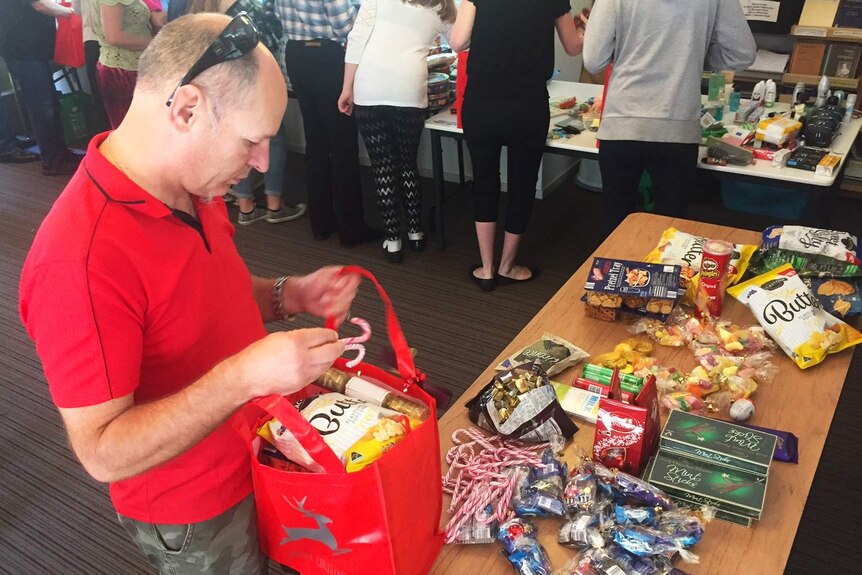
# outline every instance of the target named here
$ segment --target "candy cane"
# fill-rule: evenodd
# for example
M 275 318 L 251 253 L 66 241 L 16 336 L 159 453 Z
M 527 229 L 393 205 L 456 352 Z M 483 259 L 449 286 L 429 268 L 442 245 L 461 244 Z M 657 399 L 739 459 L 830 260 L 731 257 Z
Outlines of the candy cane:
M 362 335 L 353 337 L 341 338 L 344 343 L 345 350 L 355 350 L 358 352 L 356 357 L 345 364 L 348 368 L 352 368 L 359 364 L 365 356 L 366 350 L 362 344 L 370 339 L 372 333 L 369 322 L 361 318 L 356 317 L 349 320 L 352 323 L 359 326 L 362 330 Z
M 494 520 L 503 522 L 512 515 L 509 505 L 517 485 L 510 469 L 518 465 L 536 466 L 541 463 L 540 452 L 547 448 L 548 444 L 529 446 L 507 441 L 496 435 L 488 437 L 476 427 L 466 429 L 459 429 L 452 433 L 453 446 L 447 451 L 446 458 L 449 469 L 442 479 L 443 491 L 452 495 L 449 510 L 452 515 L 446 527 L 446 543 L 454 542 L 462 528 L 471 518 L 482 523 L 489 523 Z M 484 516 L 482 512 L 490 504 L 494 510 L 490 517 Z

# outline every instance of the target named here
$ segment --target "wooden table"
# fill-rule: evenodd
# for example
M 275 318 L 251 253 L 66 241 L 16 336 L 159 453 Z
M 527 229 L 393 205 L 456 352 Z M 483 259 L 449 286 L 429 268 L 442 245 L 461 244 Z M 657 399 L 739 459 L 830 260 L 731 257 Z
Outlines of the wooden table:
M 700 564 L 679 564 L 680 568 L 692 574 L 740 573 L 779 574 L 783 572 L 818 464 L 852 356 L 851 350 L 827 357 L 824 363 L 804 371 L 795 366 L 781 351 L 776 354 L 779 371 L 773 383 L 760 386 L 754 397 L 759 408 L 750 423 L 793 432 L 799 437 L 799 465 L 776 462 L 771 466 L 763 519 L 748 528 L 717 520 L 710 523 L 703 538 L 693 549 L 700 557 Z M 594 256 L 641 260 L 658 241 L 662 231 L 671 226 L 687 232 L 738 243 L 759 244 L 758 234 L 750 231 L 641 213 L 629 216 L 604 242 L 477 379 L 440 421 L 441 445 L 446 471 L 445 454 L 451 444 L 452 431 L 470 426 L 464 403 L 492 378 L 493 368 L 501 359 L 536 340 L 547 330 L 595 354 L 612 350 L 616 344 L 631 335 L 622 322 L 608 323 L 586 317 L 580 299 L 588 270 Z M 445 545 L 431 573 L 458 575 L 510 575 L 511 567 L 495 545 Z M 547 551 L 556 570 L 575 553 L 557 544 L 556 538 L 560 520 L 540 520 L 540 539 Z M 654 353 L 662 364 L 689 370 L 696 364 L 689 349 L 656 346 Z M 590 453 L 594 432 L 594 426 L 577 420 L 580 430 L 567 450 L 566 459 L 572 463 L 575 443 Z M 727 297 L 723 317 L 744 325 L 755 323 L 752 314 L 734 299 Z M 554 377 L 557 381 L 570 382 L 581 367 L 576 366 Z M 443 524 L 448 520 L 448 496 L 444 501 Z

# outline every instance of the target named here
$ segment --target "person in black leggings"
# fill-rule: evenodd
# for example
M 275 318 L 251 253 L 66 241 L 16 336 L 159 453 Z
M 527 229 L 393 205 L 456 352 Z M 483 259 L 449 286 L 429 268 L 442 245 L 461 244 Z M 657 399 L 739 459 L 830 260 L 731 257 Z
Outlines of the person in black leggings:
M 540 274 L 539 268 L 522 266 L 515 263 L 519 247 L 529 221 L 542 154 L 549 126 L 547 81 L 552 75 L 554 64 L 554 31 L 555 27 L 567 54 L 574 56 L 581 52 L 583 42 L 582 17 L 571 17 L 569 0 L 464 0 L 460 6 L 450 43 L 457 52 L 470 47 L 467 73 L 468 77 L 462 108 L 462 123 L 473 166 L 473 189 L 476 231 L 482 263 L 471 268 L 470 277 L 483 291 L 492 291 L 494 287 L 534 279 Z M 503 145 L 508 147 L 508 186 L 509 200 L 504 223 L 505 231 L 499 266 L 495 274 L 494 247 L 500 188 L 500 155 Z

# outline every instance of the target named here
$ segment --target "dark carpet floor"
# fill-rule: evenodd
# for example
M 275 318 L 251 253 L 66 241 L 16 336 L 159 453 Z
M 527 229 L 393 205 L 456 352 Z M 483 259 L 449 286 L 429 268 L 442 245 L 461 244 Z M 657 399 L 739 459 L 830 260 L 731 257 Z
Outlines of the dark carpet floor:
M 445 215 L 450 247 L 442 253 L 431 247 L 423 254 L 407 253 L 403 265 L 385 264 L 378 244 L 345 250 L 335 237 L 320 243 L 312 239 L 307 219 L 276 225 L 263 222 L 237 229 L 236 241 L 252 272 L 259 274 L 302 273 L 329 263 L 356 263 L 373 271 L 392 296 L 409 343 L 418 349 L 417 363 L 433 381 L 460 394 L 518 332 L 602 240 L 596 221 L 601 197 L 568 183 L 537 204 L 522 253 L 524 261 L 543 267 L 541 280 L 485 294 L 468 281 L 468 268 L 479 260 L 471 222 L 472 209 L 468 194 L 454 190 Z M 66 181 L 42 176 L 37 167 L 0 165 L 0 451 L 0 574 L 138 574 L 151 572 L 117 523 L 104 487 L 88 477 L 72 456 L 58 415 L 52 406 L 34 348 L 20 324 L 17 311 L 17 287 L 22 263 L 36 230 Z M 858 561 L 853 558 L 858 535 L 852 528 L 862 508 L 862 498 L 853 480 L 862 475 L 859 414 L 862 409 L 862 353 L 856 352 L 789 561 L 787 573 L 858 572 Z M 776 221 L 772 218 L 742 214 L 723 208 L 708 185 L 699 189 L 691 218 L 756 230 Z M 835 228 L 859 231 L 862 214 L 862 197 L 842 199 L 835 212 Z M 382 326 L 381 306 L 369 287 L 363 287 L 352 312 Z M 304 168 L 300 156 L 291 156 L 288 186 L 291 194 L 302 198 Z M 373 224 L 376 210 L 370 195 L 365 210 Z M 381 336 L 369 351 L 372 359 L 379 356 Z M 644 238 L 645 251 L 657 238 Z M 366 189 L 371 190 L 369 174 L 365 171 Z M 425 182 L 426 196 L 430 198 L 430 182 Z M 311 321 L 299 319 L 296 325 L 310 325 Z

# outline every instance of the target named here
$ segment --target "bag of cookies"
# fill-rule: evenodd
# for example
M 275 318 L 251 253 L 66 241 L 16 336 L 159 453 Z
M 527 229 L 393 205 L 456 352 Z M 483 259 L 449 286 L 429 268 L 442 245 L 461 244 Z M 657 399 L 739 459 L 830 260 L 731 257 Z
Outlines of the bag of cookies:
M 862 288 L 860 278 L 803 278 L 804 283 L 808 286 L 821 305 L 826 311 L 839 318 L 847 318 L 862 315 Z
M 855 236 L 845 232 L 798 226 L 772 226 L 763 231 L 763 244 L 751 262 L 751 272 L 758 275 L 766 272 L 786 263 L 790 263 L 800 276 L 821 277 L 845 277 L 862 276 L 862 264 L 859 245 Z
M 498 371 L 512 368 L 530 362 L 535 362 L 544 370 L 549 377 L 561 372 L 567 368 L 578 363 L 590 355 L 588 353 L 567 341 L 555 335 L 545 333 L 540 339 L 500 362 L 495 368 Z
M 662 234 L 658 244 L 645 258 L 646 262 L 681 266 L 681 276 L 682 286 L 685 290 L 684 301 L 690 304 L 694 303 L 696 294 L 704 244 L 710 239 L 683 232 L 672 227 L 665 230 Z M 757 245 L 733 244 L 733 251 L 727 269 L 727 285 L 732 285 L 740 280 L 748 267 L 752 256 L 757 251 Z
M 839 319 L 826 312 L 790 264 L 786 264 L 771 271 L 727 289 L 730 294 L 750 309 L 766 332 L 799 367 L 804 369 L 822 362 L 828 354 L 836 353 L 849 347 L 862 343 L 862 334 Z
M 673 309 L 681 295 L 680 284 L 681 267 L 677 265 L 664 265 L 641 262 L 603 258 L 594 258 L 585 286 L 586 293 L 584 297 L 586 314 L 592 317 L 612 322 L 622 312 L 661 319 L 666 319 Z

